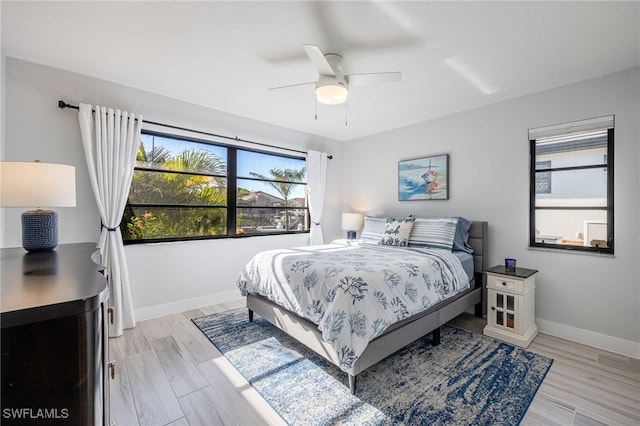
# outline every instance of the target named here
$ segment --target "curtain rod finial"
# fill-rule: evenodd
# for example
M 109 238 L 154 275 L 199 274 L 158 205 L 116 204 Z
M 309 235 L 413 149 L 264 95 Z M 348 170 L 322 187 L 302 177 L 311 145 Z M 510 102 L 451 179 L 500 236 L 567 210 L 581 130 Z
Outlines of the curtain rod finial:
M 58 107 L 61 109 L 74 109 L 79 110 L 79 107 L 65 102 L 61 100 L 59 100 L 58 103 Z

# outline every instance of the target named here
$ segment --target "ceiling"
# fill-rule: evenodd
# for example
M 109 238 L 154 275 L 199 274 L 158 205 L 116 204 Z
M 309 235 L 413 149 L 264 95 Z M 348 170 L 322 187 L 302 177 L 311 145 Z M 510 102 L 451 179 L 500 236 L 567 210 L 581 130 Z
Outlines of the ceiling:
M 640 65 L 640 2 L 524 2 L 338 1 L 334 2 L 272 1 L 55 2 L 2 2 L 2 47 L 5 55 L 111 81 L 226 112 L 342 141 L 350 140 L 437 117 L 633 67 Z M 402 71 L 402 81 L 373 86 L 351 87 L 347 104 L 338 106 L 316 105 L 313 84 L 272 91 L 270 87 L 316 81 L 317 73 L 304 53 L 303 44 L 316 44 L 324 51 L 342 54 L 345 73 Z

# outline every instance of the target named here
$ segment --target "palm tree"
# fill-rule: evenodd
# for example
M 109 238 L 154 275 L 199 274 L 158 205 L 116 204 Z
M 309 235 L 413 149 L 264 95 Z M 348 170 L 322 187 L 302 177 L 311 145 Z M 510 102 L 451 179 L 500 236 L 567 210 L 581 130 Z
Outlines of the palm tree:
M 169 212 L 159 208 L 160 213 L 154 214 L 160 227 L 159 233 L 171 231 L 161 231 L 175 228 L 181 234 L 199 234 L 213 232 L 226 223 L 225 212 L 214 207 L 226 205 L 226 165 L 222 158 L 211 152 L 194 150 L 186 150 L 172 157 L 164 147 L 155 147 L 147 152 L 142 145 L 137 152 L 138 165 L 159 171 L 140 170 L 135 172 L 130 193 L 130 201 L 134 203 L 154 205 L 184 205 L 186 209 L 180 209 Z M 211 205 L 215 210 L 201 209 L 189 209 L 188 205 Z M 140 220 L 132 211 L 126 215 L 133 221 Z M 153 235 L 157 237 L 166 237 L 171 235 Z
M 303 183 L 306 172 L 305 167 L 298 170 L 292 169 L 285 169 L 275 168 L 268 170 L 272 177 L 267 177 L 258 173 L 250 172 L 251 176 L 262 180 L 268 185 L 274 188 L 283 198 L 285 207 L 289 207 L 289 195 L 298 183 Z M 287 211 L 285 209 L 285 229 L 289 231 L 289 216 Z
M 149 150 L 146 149 L 142 140 L 141 140 L 138 147 L 136 159 L 138 166 L 146 167 L 150 167 L 154 164 L 162 164 L 166 162 L 170 157 L 169 151 L 165 147 L 161 146 L 154 146 Z

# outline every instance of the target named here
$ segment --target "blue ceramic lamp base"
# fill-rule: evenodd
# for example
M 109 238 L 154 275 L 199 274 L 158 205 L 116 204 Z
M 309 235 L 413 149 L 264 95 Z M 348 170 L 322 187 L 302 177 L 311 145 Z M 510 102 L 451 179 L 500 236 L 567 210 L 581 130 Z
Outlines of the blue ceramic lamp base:
M 56 211 L 39 209 L 27 211 L 22 214 L 22 241 L 24 249 L 30 252 L 37 251 L 52 251 L 58 244 L 58 219 Z

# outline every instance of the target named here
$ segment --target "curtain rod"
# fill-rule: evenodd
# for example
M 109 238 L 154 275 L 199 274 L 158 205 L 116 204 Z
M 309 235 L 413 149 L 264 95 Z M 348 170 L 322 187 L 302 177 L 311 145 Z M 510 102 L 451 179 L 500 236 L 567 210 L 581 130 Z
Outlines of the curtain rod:
M 143 123 L 165 127 L 173 129 L 186 131 L 220 138 L 262 146 L 272 148 L 304 154 L 307 152 L 304 151 L 281 147 L 264 143 L 244 139 L 236 137 L 232 137 L 188 128 L 167 124 L 146 120 L 142 120 Z M 59 99 L 58 106 L 61 110 L 66 108 L 79 110 L 79 106 L 69 104 Z M 327 158 L 332 160 L 332 155 L 328 155 Z

